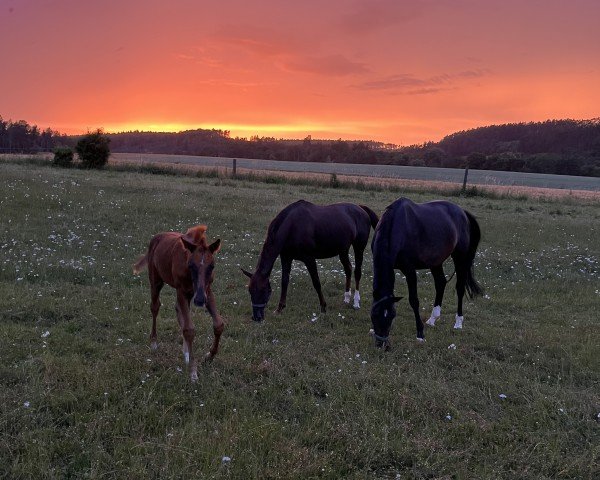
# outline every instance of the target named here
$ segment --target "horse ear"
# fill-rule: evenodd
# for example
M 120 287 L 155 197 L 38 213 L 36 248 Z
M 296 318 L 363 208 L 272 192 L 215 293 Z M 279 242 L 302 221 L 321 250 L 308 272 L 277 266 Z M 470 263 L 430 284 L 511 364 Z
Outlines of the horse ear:
M 220 250 L 221 246 L 221 241 L 222 240 L 218 239 L 214 242 L 208 247 L 211 253 L 215 254 L 216 253 Z
M 250 278 L 252 278 L 252 273 L 249 272 L 242 268 L 241 267 L 241 272 L 242 270 L 243 274 Z
M 396 296 L 392 297 L 393 304 L 394 303 L 396 303 L 402 299 L 404 297 L 399 297 Z
M 191 252 L 195 251 L 195 250 L 198 246 L 189 235 L 182 235 L 181 239 L 185 247 Z

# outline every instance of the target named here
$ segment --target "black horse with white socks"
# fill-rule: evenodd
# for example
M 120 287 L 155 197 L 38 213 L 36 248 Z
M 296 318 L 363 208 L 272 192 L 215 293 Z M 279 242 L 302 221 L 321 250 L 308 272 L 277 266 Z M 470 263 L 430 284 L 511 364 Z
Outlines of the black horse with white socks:
M 317 267 L 316 260 L 338 256 L 343 266 L 346 277 L 344 299 L 344 303 L 351 303 L 351 281 L 352 267 L 349 257 L 349 248 L 353 248 L 355 259 L 355 289 L 353 305 L 357 310 L 360 306 L 360 296 L 359 291 L 362 272 L 363 253 L 368 243 L 370 229 L 377 226 L 378 216 L 369 207 L 348 203 L 338 203 L 330 205 L 317 205 L 301 200 L 287 206 L 273 219 L 268 228 L 267 235 L 254 273 L 242 269 L 243 273 L 251 279 L 248 287 L 251 299 L 253 320 L 261 322 L 264 318 L 264 311 L 272 292 L 269 278 L 277 258 L 281 257 L 282 273 L 281 294 L 276 313 L 280 313 L 285 308 L 291 267 L 293 260 L 299 260 L 305 264 L 319 298 L 321 312 L 326 312 L 326 302 L 322 293 Z
M 396 268 L 405 275 L 409 294 L 409 302 L 415 317 L 418 341 L 424 342 L 424 326 L 420 316 L 417 292 L 417 269 L 430 269 L 434 280 L 436 293 L 433 310 L 427 324 L 433 326 L 441 314 L 441 306 L 447 281 L 443 269 L 443 261 L 452 256 L 456 274 L 456 289 L 458 301 L 454 329 L 461 329 L 463 324 L 463 299 L 465 291 L 471 297 L 482 293 L 482 289 L 474 278 L 473 263 L 481 235 L 479 226 L 474 216 L 455 204 L 445 201 L 435 201 L 417 204 L 406 198 L 399 198 L 386 209 L 377 226 L 372 242 L 374 276 L 373 283 L 373 302 L 371 310 L 372 332 L 377 346 L 387 348 L 389 344 L 389 332 L 396 313 L 395 304 L 400 298 L 393 295 Z

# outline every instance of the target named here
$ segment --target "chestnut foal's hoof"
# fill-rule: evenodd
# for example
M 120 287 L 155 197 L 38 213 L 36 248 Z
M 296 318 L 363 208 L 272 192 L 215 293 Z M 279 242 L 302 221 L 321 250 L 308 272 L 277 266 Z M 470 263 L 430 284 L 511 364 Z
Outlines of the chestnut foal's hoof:
M 213 354 L 209 351 L 204 355 L 203 359 L 205 363 L 210 363 L 213 359 L 215 355 Z

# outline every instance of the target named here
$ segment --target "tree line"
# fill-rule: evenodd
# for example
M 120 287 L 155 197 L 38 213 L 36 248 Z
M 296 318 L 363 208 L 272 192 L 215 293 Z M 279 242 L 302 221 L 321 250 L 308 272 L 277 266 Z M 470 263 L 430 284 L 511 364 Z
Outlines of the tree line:
M 160 133 L 135 131 L 111 134 L 111 149 L 116 152 L 174 154 L 295 161 L 401 165 L 456 168 L 468 167 L 478 169 L 592 176 L 600 176 L 600 119 L 588 120 L 556 120 L 488 126 L 454 133 L 437 142 L 431 142 L 403 147 L 371 141 L 315 140 L 309 136 L 300 140 L 276 139 L 272 137 L 231 138 L 230 132 L 222 130 L 192 130 L 175 133 Z
M 316 140 L 309 137 L 297 140 L 278 139 L 271 137 L 232 138 L 228 130 L 202 129 L 170 133 L 134 131 L 107 134 L 112 152 L 174 154 L 295 161 L 398 165 L 462 168 L 466 167 L 478 169 L 593 176 L 600 176 L 600 119 L 587 120 L 551 120 L 544 122 L 519 123 L 489 126 L 453 133 L 439 141 L 401 147 L 396 145 L 370 141 Z M 26 153 L 63 146 L 73 147 L 81 137 L 61 135 L 49 129 L 40 132 L 37 126 L 29 126 L 26 121 L 6 122 L 0 118 L 0 147 L 3 151 L 19 149 Z
M 72 139 L 48 128 L 42 130 L 36 125 L 30 125 L 25 120 L 11 121 L 12 120 L 5 121 L 0 115 L 0 153 L 23 153 L 27 154 L 53 150 L 57 147 L 70 145 L 74 143 Z

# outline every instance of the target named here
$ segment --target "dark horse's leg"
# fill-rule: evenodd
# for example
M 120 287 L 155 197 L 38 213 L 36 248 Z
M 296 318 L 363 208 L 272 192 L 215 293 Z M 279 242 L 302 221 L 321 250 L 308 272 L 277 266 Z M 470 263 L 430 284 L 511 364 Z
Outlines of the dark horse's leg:
M 351 299 L 351 284 L 352 266 L 349 257 L 349 251 L 344 252 L 340 253 L 339 257 L 344 269 L 345 276 L 346 280 L 345 284 L 344 303 L 349 304 Z
M 445 288 L 447 282 L 444 273 L 442 265 L 435 267 L 431 268 L 431 273 L 432 273 L 435 285 L 436 296 L 435 297 L 434 306 L 430 317 L 427 321 L 426 324 L 430 326 L 435 326 L 435 322 L 441 315 L 441 307 L 443 299 Z
M 195 329 L 190 312 L 190 304 L 191 296 L 178 290 L 177 293 L 177 302 L 176 309 L 179 323 L 181 327 L 183 338 L 183 350 L 185 363 L 191 366 L 190 372 L 192 383 L 198 379 L 197 368 L 193 353 L 193 342 L 195 335 Z
M 305 264 L 310 275 L 314 287 L 318 295 L 322 313 L 326 313 L 326 304 L 325 300 L 323 296 L 315 259 L 310 257 L 302 259 Z
M 291 257 L 285 256 L 282 253 L 281 257 L 282 271 L 282 278 L 281 293 L 279 303 L 275 313 L 280 313 L 286 306 L 286 300 L 291 268 L 293 260 Z
M 456 282 L 457 304 L 457 310 L 454 328 L 457 329 L 462 329 L 463 325 L 463 301 L 469 266 L 463 257 L 457 256 L 453 258 L 456 271 Z
M 218 351 L 219 343 L 222 333 L 224 329 L 224 323 L 221 318 L 217 311 L 216 306 L 214 295 L 210 285 L 207 290 L 207 300 L 206 307 L 213 320 L 213 328 L 214 336 L 213 343 L 211 347 L 209 352 L 205 356 L 205 360 L 211 360 L 216 355 Z
M 154 351 L 158 348 L 157 341 L 157 334 L 156 329 L 157 317 L 161 306 L 160 297 L 160 293 L 165 283 L 153 271 L 151 266 L 149 270 L 149 275 L 151 290 L 151 305 L 150 307 L 152 315 L 152 326 L 150 338 L 151 343 L 151 347 Z
M 409 303 L 413 310 L 415 317 L 417 333 L 417 340 L 423 343 L 424 339 L 423 327 L 424 329 L 423 323 L 420 316 L 419 307 L 419 302 L 417 294 L 417 278 L 415 270 L 407 270 L 402 272 L 405 274 L 409 293 Z
M 356 310 L 360 308 L 360 295 L 359 290 L 360 286 L 360 282 L 362 275 L 362 267 L 364 250 L 364 246 L 360 246 L 354 245 L 355 263 L 354 278 L 355 276 L 355 293 L 354 297 L 353 306 Z

